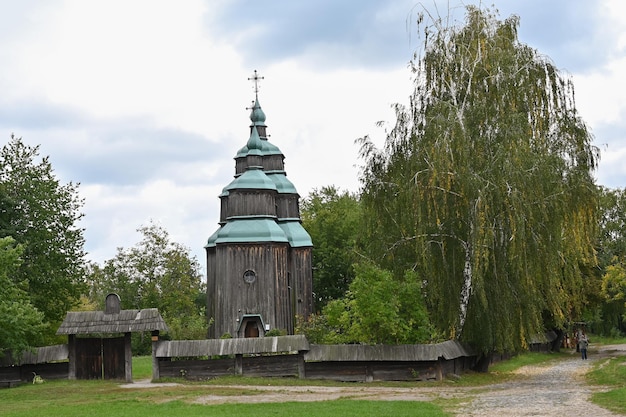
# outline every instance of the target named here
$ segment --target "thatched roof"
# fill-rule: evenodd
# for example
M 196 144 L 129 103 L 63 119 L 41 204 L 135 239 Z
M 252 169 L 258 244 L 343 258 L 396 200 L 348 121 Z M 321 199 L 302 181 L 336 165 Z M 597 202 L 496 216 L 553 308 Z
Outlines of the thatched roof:
M 56 335 L 89 334 L 100 334 L 105 333 L 107 334 L 152 331 L 167 331 L 168 327 L 156 308 L 150 308 L 139 310 L 120 310 L 119 313 L 108 313 L 101 311 L 68 312 Z

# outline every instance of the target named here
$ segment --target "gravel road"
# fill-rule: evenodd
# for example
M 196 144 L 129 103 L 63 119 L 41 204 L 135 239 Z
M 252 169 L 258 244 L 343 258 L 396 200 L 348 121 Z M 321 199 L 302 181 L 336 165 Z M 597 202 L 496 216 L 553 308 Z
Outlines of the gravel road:
M 572 354 L 572 358 L 547 367 L 528 366 L 519 369 L 517 373 L 525 377 L 513 382 L 489 386 L 485 391 L 477 394 L 459 409 L 458 415 L 487 417 L 492 416 L 504 417 L 537 416 L 581 415 L 599 417 L 619 416 L 591 403 L 589 398 L 593 392 L 601 391 L 603 387 L 590 387 L 584 383 L 584 374 L 590 370 L 595 362 L 605 360 L 610 356 L 626 354 L 626 345 L 614 345 L 590 350 L 589 360 L 583 361 L 576 353 Z

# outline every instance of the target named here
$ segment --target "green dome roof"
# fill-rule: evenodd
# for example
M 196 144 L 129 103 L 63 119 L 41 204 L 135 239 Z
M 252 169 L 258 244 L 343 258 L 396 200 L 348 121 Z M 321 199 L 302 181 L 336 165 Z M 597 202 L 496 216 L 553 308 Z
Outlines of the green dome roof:
M 297 191 L 294 185 L 289 181 L 284 173 L 275 172 L 277 173 L 270 173 L 266 175 L 275 183 L 278 193 L 285 194 L 297 194 Z
M 213 233 L 208 239 L 207 242 L 207 246 L 206 244 L 205 248 L 211 247 L 215 247 L 215 242 L 221 229 L 221 227 Z
M 248 151 L 248 147 L 246 146 L 244 146 L 238 151 L 235 157 L 236 158 L 244 157 L 247 155 Z
M 312 247 L 313 245 L 311 238 L 307 231 L 304 229 L 298 220 L 292 221 L 280 222 L 279 225 L 286 235 L 291 247 Z
M 278 147 L 271 143 L 266 139 L 261 139 L 262 145 L 262 151 L 263 155 L 282 155 L 282 152 Z
M 261 108 L 257 95 L 255 102 L 250 114 L 250 119 L 252 122 L 254 126 L 265 126 L 266 115 L 265 114 Z
M 251 128 L 251 134 L 246 146 L 248 150 L 246 155 L 257 155 L 262 156 L 263 154 L 261 151 L 263 145 L 258 133 L 256 127 Z
M 260 138 L 261 146 L 260 148 L 262 156 L 271 155 L 283 155 L 282 151 L 276 146 L 267 140 L 268 139 Z M 238 150 L 235 158 L 242 158 L 247 156 L 249 151 L 249 147 L 247 145 Z
M 241 175 L 236 178 L 222 190 L 221 196 L 228 195 L 228 192 L 237 189 L 256 189 L 277 190 L 275 183 L 260 169 L 257 167 L 250 167 Z
M 213 244 L 232 243 L 263 242 L 289 242 L 282 228 L 276 222 L 273 218 L 248 218 L 246 219 L 232 219 L 217 231 L 217 236 Z

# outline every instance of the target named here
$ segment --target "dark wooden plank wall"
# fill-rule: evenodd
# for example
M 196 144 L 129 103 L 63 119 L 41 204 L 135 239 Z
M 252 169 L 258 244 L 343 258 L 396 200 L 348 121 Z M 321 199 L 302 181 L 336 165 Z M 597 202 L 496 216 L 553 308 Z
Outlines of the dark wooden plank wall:
M 65 362 L 50 363 L 32 364 L 18 366 L 4 367 L 0 367 L 0 380 L 11 380 L 32 381 L 34 374 L 39 375 L 46 380 L 57 379 L 68 379 L 68 372 L 69 364 L 66 360 Z
M 347 382 L 395 381 L 421 381 L 440 380 L 443 374 L 440 361 L 416 362 L 395 362 L 391 361 L 377 362 L 366 361 L 368 362 L 355 361 L 357 362 L 305 362 L 305 377 L 308 379 L 323 379 Z
M 228 200 L 229 202 L 228 196 L 220 196 L 220 220 L 219 220 L 222 225 L 226 223 L 227 216 L 228 212 Z
M 215 336 L 220 337 L 226 333 L 236 335 L 238 324 L 235 320 L 245 314 L 260 314 L 266 323 L 279 328 L 287 328 L 289 307 L 285 310 L 282 292 L 287 290 L 287 261 L 288 243 L 275 243 L 273 244 L 240 244 L 222 245 L 216 248 L 216 257 L 223 260 L 216 264 L 215 274 L 216 278 L 214 298 L 215 302 Z M 254 283 L 248 284 L 243 281 L 243 273 L 248 269 L 254 269 L 258 276 Z
M 207 338 L 219 338 L 221 335 L 216 334 L 215 319 L 215 303 L 214 296 L 216 289 L 216 271 L 215 258 L 216 248 L 212 247 L 207 249 L 207 256 L 206 260 L 207 270 L 207 291 L 206 295 L 207 307 L 207 323 L 209 323 L 207 334 Z
M 159 361 L 159 374 L 161 378 L 166 377 L 174 378 L 181 377 L 192 379 L 204 379 L 235 374 L 235 358 L 228 358 L 226 359 L 200 360 L 187 360 L 165 361 Z
M 284 170 L 284 157 L 281 155 L 268 155 L 263 158 L 263 166 L 265 171 L 280 171 Z M 261 132 L 258 133 L 261 135 Z
M 227 211 L 226 217 L 237 216 L 245 216 L 253 214 L 258 215 L 276 216 L 276 191 L 270 192 L 266 190 L 262 192 L 256 191 L 232 190 L 228 196 Z
M 284 156 L 281 154 L 264 155 L 260 162 L 263 167 L 263 171 L 284 171 Z M 246 170 L 249 165 L 248 161 L 246 157 L 240 157 L 235 159 L 235 168 L 236 174 L 242 174 Z M 257 126 L 258 133 L 262 139 L 265 135 L 265 127 Z
M 125 338 L 107 338 L 102 339 L 103 347 L 102 351 L 103 355 L 103 359 L 104 379 L 125 379 Z
M 306 248 L 291 248 L 291 254 L 290 275 L 294 294 L 292 296 L 292 303 L 294 310 L 294 314 L 304 318 L 308 317 L 313 313 L 312 268 L 312 249 L 308 247 Z
M 367 370 L 366 363 L 360 362 L 305 362 L 305 377 L 308 379 L 326 379 L 347 382 L 365 382 L 366 380 Z
M 476 357 L 457 342 L 452 341 L 431 345 L 405 345 L 397 346 L 377 345 L 373 346 L 357 345 L 310 345 L 304 336 L 292 336 L 259 338 L 192 341 L 162 341 L 155 344 L 155 354 L 159 359 L 160 376 L 180 376 L 180 369 L 188 369 L 188 375 L 196 378 L 221 375 L 240 374 L 254 376 L 297 376 L 310 379 L 326 379 L 344 381 L 365 381 L 402 380 L 417 381 L 438 380 L 449 374 L 460 374 L 474 366 Z M 214 368 L 211 360 L 188 360 L 189 357 L 224 355 L 232 355 L 232 359 L 219 359 Z M 172 360 L 172 358 L 186 356 L 186 360 Z
M 259 355 L 257 356 L 243 356 L 242 361 L 242 375 L 246 376 L 267 377 L 299 377 L 299 364 L 303 360 L 301 355 Z
M 102 379 L 102 365 L 101 344 L 100 339 L 76 338 L 76 379 Z
M 290 194 L 278 194 L 276 201 L 277 211 L 277 215 L 279 219 L 283 219 L 287 218 L 294 219 L 300 219 L 299 206 L 299 199 L 298 195 Z
M 244 376 L 257 377 L 298 377 L 300 364 L 302 360 L 302 355 L 256 355 L 250 356 L 236 355 L 239 357 L 217 359 L 199 360 L 179 360 L 169 361 L 165 360 L 159 361 L 159 377 L 182 377 L 190 379 L 205 379 L 228 375 L 234 375 L 238 373 Z
M 440 380 L 447 374 L 460 374 L 465 370 L 469 369 L 474 358 L 462 358 L 450 360 L 406 362 L 398 361 L 380 361 L 305 362 L 301 353 L 290 355 L 276 355 L 242 356 L 239 367 L 236 358 L 209 360 L 189 360 L 159 361 L 159 376 L 164 377 L 185 377 L 195 379 L 209 378 L 240 373 L 245 376 L 272 377 L 297 377 L 301 376 L 307 379 L 322 379 L 349 382 L 393 381 L 429 381 Z M 300 373 L 301 366 L 304 371 Z

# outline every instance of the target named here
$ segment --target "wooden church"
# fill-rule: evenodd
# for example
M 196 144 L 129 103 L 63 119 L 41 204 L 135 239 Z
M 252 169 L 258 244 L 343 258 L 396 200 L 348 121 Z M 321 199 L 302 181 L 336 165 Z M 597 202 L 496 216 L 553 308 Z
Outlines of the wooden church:
M 284 156 L 278 147 L 269 142 L 266 131 L 265 116 L 258 99 L 258 83 L 261 78 L 254 72 L 255 99 L 250 114 L 250 134 L 246 144 L 236 153 L 234 180 L 224 188 L 220 196 L 221 205 L 219 228 L 209 238 L 205 247 L 207 256 L 207 313 L 209 321 L 208 338 L 228 337 L 261 337 L 274 328 L 293 335 L 296 317 L 308 317 L 312 312 L 313 305 L 312 290 L 312 240 L 301 224 L 299 205 L 299 196 L 294 186 L 287 178 L 284 166 Z

